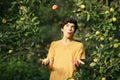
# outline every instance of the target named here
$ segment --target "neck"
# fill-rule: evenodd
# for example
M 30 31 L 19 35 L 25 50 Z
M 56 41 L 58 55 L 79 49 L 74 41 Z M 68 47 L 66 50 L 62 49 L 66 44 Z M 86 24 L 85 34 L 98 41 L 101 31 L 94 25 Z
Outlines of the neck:
M 73 40 L 68 38 L 63 37 L 62 40 L 62 41 L 64 44 L 68 44 Z

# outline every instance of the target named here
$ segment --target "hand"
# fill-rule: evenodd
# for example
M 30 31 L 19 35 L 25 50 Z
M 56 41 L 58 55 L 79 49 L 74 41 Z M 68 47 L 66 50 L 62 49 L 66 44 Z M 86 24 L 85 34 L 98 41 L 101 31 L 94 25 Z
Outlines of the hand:
M 78 60 L 75 60 L 73 63 L 74 67 L 78 67 L 80 64 Z
M 73 65 L 78 67 L 80 64 L 86 64 L 84 62 L 79 59 L 78 59 L 74 61 L 73 64 Z
M 39 59 L 41 60 L 39 61 L 43 63 L 41 64 L 48 65 L 50 62 L 51 61 L 47 58 L 43 59 Z
M 75 73 L 77 70 L 77 66 L 78 68 L 80 64 L 86 64 L 84 62 L 79 59 L 78 59 L 74 61 L 73 64 L 74 67 L 73 68 Z

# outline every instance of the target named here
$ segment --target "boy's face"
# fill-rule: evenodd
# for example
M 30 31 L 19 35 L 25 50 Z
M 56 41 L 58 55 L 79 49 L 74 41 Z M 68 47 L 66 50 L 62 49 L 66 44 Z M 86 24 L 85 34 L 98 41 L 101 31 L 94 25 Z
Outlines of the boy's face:
M 65 37 L 71 39 L 75 31 L 75 25 L 72 23 L 66 23 L 68 24 L 64 25 L 63 29 L 62 27 L 61 30 L 63 33 L 63 37 Z

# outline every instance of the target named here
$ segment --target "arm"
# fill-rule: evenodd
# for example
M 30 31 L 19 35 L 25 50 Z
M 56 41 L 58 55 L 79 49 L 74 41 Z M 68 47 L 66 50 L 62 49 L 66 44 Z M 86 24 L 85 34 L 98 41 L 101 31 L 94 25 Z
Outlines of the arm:
M 80 46 L 77 50 L 74 57 L 74 61 L 73 64 L 75 71 L 77 71 L 77 67 L 79 67 L 81 63 L 82 64 L 86 64 L 80 59 L 85 59 L 85 52 L 84 45 L 82 43 L 78 46 Z
M 44 59 L 40 59 L 40 61 L 43 62 L 41 63 L 45 65 L 50 69 L 52 69 L 52 67 L 54 59 L 54 47 L 52 46 L 54 46 L 53 42 L 52 42 L 49 49 L 47 56 L 48 57 Z

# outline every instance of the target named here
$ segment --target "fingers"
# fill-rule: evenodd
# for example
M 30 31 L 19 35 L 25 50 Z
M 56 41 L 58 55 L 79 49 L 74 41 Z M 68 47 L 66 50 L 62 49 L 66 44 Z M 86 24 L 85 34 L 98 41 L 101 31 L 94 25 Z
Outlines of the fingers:
M 44 59 L 40 59 L 40 62 L 42 62 L 42 64 L 47 65 L 50 63 L 50 60 L 46 58 Z
M 80 64 L 78 61 L 79 60 L 75 60 L 73 64 L 73 65 L 78 67 Z
M 81 64 L 86 64 L 84 62 L 79 59 L 76 60 Z
M 41 63 L 43 59 L 39 59 L 39 60 Z

